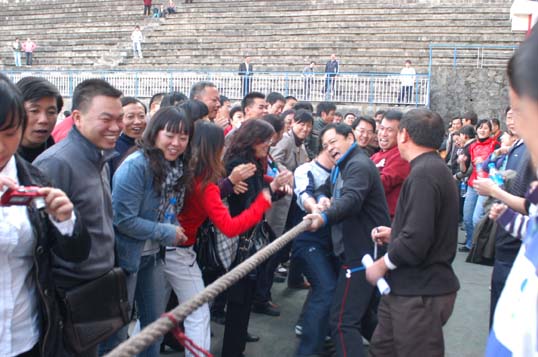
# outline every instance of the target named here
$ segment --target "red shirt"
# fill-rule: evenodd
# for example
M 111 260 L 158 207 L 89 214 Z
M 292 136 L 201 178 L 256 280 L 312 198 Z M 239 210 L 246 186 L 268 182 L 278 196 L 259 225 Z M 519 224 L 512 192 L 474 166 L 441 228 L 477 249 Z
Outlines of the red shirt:
M 474 187 L 474 181 L 477 177 L 477 172 L 476 161 L 477 159 L 482 162 L 485 162 L 489 156 L 500 145 L 494 139 L 490 137 L 483 141 L 477 140 L 472 143 L 469 147 L 469 151 L 472 165 L 473 165 L 473 170 L 471 176 L 469 177 L 468 184 L 469 186 Z M 487 178 L 488 176 L 487 172 L 482 172 L 481 177 Z
M 62 122 L 57 125 L 56 125 L 51 134 L 54 139 L 55 143 L 57 143 L 64 139 L 74 124 L 74 122 L 72 116 L 67 116 Z
M 198 229 L 201 225 L 208 217 L 223 234 L 229 237 L 234 237 L 246 231 L 256 225 L 262 218 L 265 211 L 271 207 L 271 203 L 266 201 L 261 192 L 250 206 L 250 207 L 242 212 L 238 216 L 231 217 L 228 208 L 223 204 L 218 186 L 210 182 L 202 193 L 200 179 L 196 179 L 194 190 L 186 197 L 184 207 L 178 218 L 180 224 L 184 229 L 188 240 L 182 245 L 191 247 L 195 242 Z
M 410 170 L 410 166 L 408 162 L 401 157 L 397 146 L 396 146 L 386 151 L 380 151 L 371 156 L 372 161 L 375 163 L 379 170 L 391 218 L 394 217 L 396 206 L 403 183 L 409 174 Z

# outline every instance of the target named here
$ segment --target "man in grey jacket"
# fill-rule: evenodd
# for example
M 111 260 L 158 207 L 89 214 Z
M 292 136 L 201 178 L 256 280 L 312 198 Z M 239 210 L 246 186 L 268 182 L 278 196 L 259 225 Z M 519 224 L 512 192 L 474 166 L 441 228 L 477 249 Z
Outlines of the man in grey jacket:
M 117 155 L 114 148 L 122 128 L 123 111 L 120 99 L 122 93 L 103 80 L 97 79 L 88 79 L 79 84 L 74 91 L 72 105 L 72 114 L 75 125 L 64 140 L 44 152 L 33 163 L 50 178 L 54 186 L 66 192 L 80 214 L 81 219 L 91 236 L 91 249 L 88 259 L 80 263 L 72 263 L 55 256 L 53 268 L 58 287 L 67 290 L 98 278 L 111 270 L 114 266 L 114 241 L 113 218 L 109 177 L 109 167 L 106 162 Z M 83 356 L 92 356 L 97 354 L 97 349 L 86 352 Z

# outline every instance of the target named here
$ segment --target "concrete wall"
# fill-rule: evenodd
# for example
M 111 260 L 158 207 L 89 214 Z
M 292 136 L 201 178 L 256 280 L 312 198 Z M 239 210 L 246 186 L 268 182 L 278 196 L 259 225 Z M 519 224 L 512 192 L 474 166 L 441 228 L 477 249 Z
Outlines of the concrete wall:
M 430 97 L 431 109 L 439 113 L 447 120 L 456 115 L 465 113 L 465 111 L 472 110 L 476 112 L 480 118 L 503 118 L 505 107 L 509 104 L 508 95 L 508 82 L 505 68 L 481 68 L 457 67 L 456 69 L 444 67 L 432 68 L 431 90 Z

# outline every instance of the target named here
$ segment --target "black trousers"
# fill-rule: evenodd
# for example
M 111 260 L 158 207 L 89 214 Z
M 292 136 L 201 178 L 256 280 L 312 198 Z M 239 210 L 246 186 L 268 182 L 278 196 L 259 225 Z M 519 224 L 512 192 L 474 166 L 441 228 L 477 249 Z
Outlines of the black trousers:
M 151 10 L 151 5 L 144 5 L 144 14 L 142 15 L 146 16 L 144 15 L 150 16 Z
M 359 357 L 365 356 L 365 353 L 362 340 L 362 336 L 370 340 L 377 324 L 377 308 L 379 301 L 379 297 L 374 287 L 367 282 L 364 270 L 352 273 L 348 279 L 346 276 L 346 269 L 361 266 L 361 262 L 351 262 L 342 266 L 339 272 L 336 288 L 330 313 L 330 320 L 331 334 L 336 347 L 337 355 Z
M 228 302 L 226 312 L 226 318 L 221 357 L 241 357 L 246 345 L 247 332 L 249 321 L 253 297 L 256 284 L 256 281 L 247 276 L 231 287 L 228 291 Z

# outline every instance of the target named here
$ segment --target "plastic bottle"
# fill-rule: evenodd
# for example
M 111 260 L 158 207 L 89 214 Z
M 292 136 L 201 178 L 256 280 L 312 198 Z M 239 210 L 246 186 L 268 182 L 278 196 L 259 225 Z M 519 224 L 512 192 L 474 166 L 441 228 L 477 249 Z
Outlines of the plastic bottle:
M 490 163 L 488 164 L 489 172 L 489 176 L 492 181 L 499 186 L 502 186 L 504 183 L 504 181 L 501 175 L 497 169 L 496 168 L 494 163 Z
M 178 225 L 177 216 L 175 211 L 175 207 L 177 202 L 177 200 L 175 197 L 171 197 L 169 201 L 169 204 L 164 214 L 164 223 L 167 223 L 171 224 Z
M 467 191 L 467 184 L 465 180 L 462 180 L 460 183 L 460 196 L 462 197 L 466 197 Z

